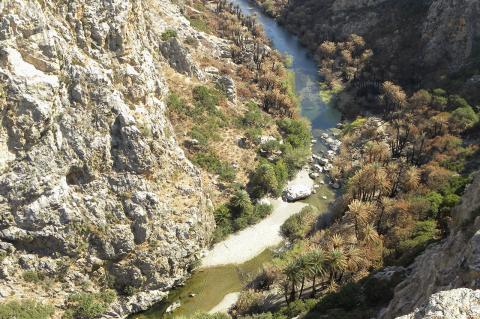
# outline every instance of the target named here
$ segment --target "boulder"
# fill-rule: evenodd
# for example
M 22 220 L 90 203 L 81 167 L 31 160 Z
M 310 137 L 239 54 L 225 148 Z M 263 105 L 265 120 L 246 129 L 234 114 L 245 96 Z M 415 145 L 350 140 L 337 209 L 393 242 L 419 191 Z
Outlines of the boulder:
M 283 196 L 285 200 L 290 202 L 306 198 L 312 194 L 313 190 L 313 188 L 309 185 L 293 185 L 295 186 L 288 187 L 284 192 Z
M 216 83 L 220 90 L 222 90 L 227 96 L 230 102 L 235 103 L 237 98 L 237 94 L 235 82 L 231 77 L 227 76 L 222 76 L 217 79 Z

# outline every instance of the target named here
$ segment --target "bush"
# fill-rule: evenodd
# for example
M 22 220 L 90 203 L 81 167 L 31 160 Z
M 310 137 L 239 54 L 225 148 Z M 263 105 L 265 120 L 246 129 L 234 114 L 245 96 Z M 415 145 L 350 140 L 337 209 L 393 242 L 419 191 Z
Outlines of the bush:
M 283 149 L 283 153 L 282 158 L 287 168 L 289 178 L 293 178 L 298 170 L 302 168 L 307 162 L 310 155 L 310 148 L 306 147 L 302 148 L 293 148 L 289 145 L 285 145 Z
M 241 292 L 238 300 L 236 303 L 235 307 L 237 314 L 241 315 L 254 313 L 262 311 L 262 306 L 264 299 L 262 294 L 254 291 L 254 290 L 249 289 Z
M 281 308 L 280 313 L 288 317 L 288 318 L 292 318 L 300 315 L 310 311 L 311 310 L 316 307 L 317 300 L 313 299 L 301 300 L 300 299 L 289 303 L 287 306 Z
M 426 197 L 430 204 L 430 210 L 432 214 L 432 217 L 436 217 L 438 214 L 440 208 L 443 201 L 443 196 L 440 194 L 436 192 L 430 192 Z
M 261 219 L 265 218 L 266 217 L 271 214 L 273 210 L 273 206 L 272 205 L 256 203 L 254 210 L 254 214 L 256 218 Z
M 241 119 L 241 125 L 245 127 L 261 128 L 265 126 L 265 119 L 257 104 L 251 101 L 247 104 L 248 110 Z
M 207 22 L 201 18 L 199 17 L 189 17 L 188 20 L 189 20 L 192 27 L 197 30 L 202 32 L 209 33 L 211 32 L 211 30 Z
M 195 99 L 195 104 L 200 110 L 205 110 L 210 113 L 214 113 L 217 111 L 217 107 L 221 99 L 221 94 L 217 90 L 204 86 L 196 86 L 192 92 L 194 101 Z
M 420 221 L 416 222 L 415 226 L 411 234 L 408 239 L 401 241 L 397 250 L 397 255 L 399 255 L 395 263 L 401 265 L 409 265 L 419 253 L 420 253 L 432 242 L 438 239 L 440 234 L 438 227 L 437 221 L 433 220 L 427 220 L 425 221 Z
M 447 194 L 443 199 L 443 206 L 448 207 L 452 207 L 456 205 L 461 199 L 461 197 L 455 194 Z
M 161 39 L 164 41 L 166 41 L 172 38 L 178 37 L 177 36 L 177 32 L 175 30 L 171 29 L 167 29 L 166 31 L 161 34 Z
M 220 178 L 224 181 L 231 182 L 235 179 L 236 173 L 235 169 L 230 165 L 221 161 L 216 155 L 208 152 L 204 153 L 200 153 L 195 155 L 193 162 L 203 168 L 212 173 L 218 174 Z
M 167 106 L 169 111 L 178 114 L 188 114 L 189 109 L 184 100 L 179 97 L 176 93 L 170 93 L 167 100 Z
M 305 238 L 312 229 L 315 223 L 316 219 L 316 214 L 315 209 L 311 206 L 307 206 L 302 209 L 300 213 L 290 216 L 281 227 L 281 232 L 282 236 L 292 242 Z
M 197 48 L 199 44 L 199 41 L 195 38 L 191 36 L 187 36 L 185 40 L 185 44 L 186 43 L 189 45 L 194 46 L 192 47 Z
M 42 273 L 32 270 L 26 270 L 28 271 L 24 271 L 22 275 L 23 278 L 26 282 L 37 283 L 44 280 L 45 279 L 45 275 Z
M 451 115 L 451 119 L 454 125 L 460 129 L 463 130 L 473 127 L 479 120 L 478 116 L 471 106 L 467 105 L 468 106 L 458 108 L 453 111 Z
M 275 195 L 279 195 L 280 191 L 279 185 L 274 167 L 269 163 L 260 164 L 252 175 L 250 179 L 250 184 L 252 196 L 255 198 L 260 198 L 270 193 Z
M 277 121 L 277 124 L 283 133 L 284 135 L 284 141 L 289 144 L 294 148 L 304 148 L 310 146 L 311 136 L 311 132 L 309 123 L 303 120 L 287 119 L 289 118 Z
M 0 319 L 47 319 L 52 317 L 55 311 L 52 305 L 38 303 L 37 301 L 26 299 L 28 300 L 16 300 L 3 303 L 0 303 Z
M 111 303 L 117 298 L 115 291 L 111 290 L 107 290 L 102 292 L 96 293 L 80 293 L 72 295 L 68 298 L 68 309 L 65 316 L 68 318 L 77 319 L 92 319 L 106 312 Z

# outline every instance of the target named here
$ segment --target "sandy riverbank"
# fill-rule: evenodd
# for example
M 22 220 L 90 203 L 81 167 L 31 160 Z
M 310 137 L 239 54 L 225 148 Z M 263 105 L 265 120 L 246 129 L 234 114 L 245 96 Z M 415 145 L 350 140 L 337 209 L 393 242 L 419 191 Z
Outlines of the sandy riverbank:
M 280 227 L 289 217 L 299 212 L 307 204 L 299 202 L 288 203 L 279 198 L 269 200 L 273 206 L 273 213 L 260 222 L 237 233 L 230 236 L 225 240 L 217 244 L 208 252 L 207 256 L 203 258 L 201 267 L 204 268 L 230 264 L 239 264 L 247 261 L 255 257 L 267 248 L 275 246 L 281 243 Z M 301 171 L 294 180 L 289 183 L 290 186 L 294 183 L 314 183 L 308 178 L 308 173 Z

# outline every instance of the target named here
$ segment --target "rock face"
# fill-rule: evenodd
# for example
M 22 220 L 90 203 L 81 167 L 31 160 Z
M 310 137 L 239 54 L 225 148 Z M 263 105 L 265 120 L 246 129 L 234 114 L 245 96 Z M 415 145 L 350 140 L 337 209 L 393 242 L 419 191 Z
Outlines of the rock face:
M 428 300 L 427 304 L 417 309 L 412 313 L 404 316 L 399 317 L 396 319 L 425 319 L 454 318 L 459 319 L 480 318 L 480 290 L 473 290 L 465 288 L 460 288 L 447 291 L 443 291 L 432 295 Z
M 454 217 L 463 220 L 445 240 L 428 248 L 424 253 L 417 257 L 415 261 L 409 268 L 410 273 L 407 278 L 396 286 L 393 298 L 386 309 L 382 310 L 378 317 L 382 319 L 390 319 L 413 312 L 414 313 L 402 318 L 477 318 L 479 314 L 468 317 L 468 313 L 480 312 L 479 296 L 480 282 L 480 218 L 478 214 L 480 210 L 478 186 L 480 181 L 480 174 L 477 173 L 471 185 L 467 188 L 460 204 L 455 208 Z M 470 289 L 455 289 L 461 287 Z M 460 209 L 463 214 L 458 214 Z M 442 293 L 431 296 L 438 292 Z
M 479 35 L 480 29 L 478 15 L 480 11 L 480 3 L 476 0 L 427 0 L 423 1 L 407 0 L 403 1 L 389 0 L 327 0 L 323 1 L 307 0 L 292 0 L 280 17 L 292 32 L 300 34 L 303 43 L 315 51 L 324 40 L 341 41 L 353 33 L 363 36 L 367 41 L 367 46 L 375 51 L 375 65 L 383 67 L 389 79 L 395 75 L 398 80 L 412 80 L 416 81 L 441 68 L 454 73 L 475 59 L 474 41 Z
M 204 78 L 202 71 L 200 71 L 192 59 L 186 48 L 181 45 L 176 36 L 170 39 L 159 44 L 160 50 L 163 55 L 168 61 L 169 63 L 177 72 L 191 76 L 195 76 L 200 79 Z
M 120 291 L 138 291 L 138 296 L 125 300 L 123 313 L 140 309 L 131 303 L 149 305 L 162 298 L 165 290 L 184 278 L 206 244 L 214 223 L 202 187 L 198 171 L 187 159 L 175 140 L 172 128 L 165 115 L 165 98 L 168 91 L 162 69 L 174 53 L 178 61 L 179 72 L 200 76 L 176 39 L 169 41 L 165 62 L 160 55 L 161 34 L 168 28 L 177 28 L 179 36 L 197 34 L 173 3 L 158 0 L 66 1 L 7 0 L 0 3 L 0 187 L 0 251 L 4 257 L 0 259 L 0 299 L 15 293 L 17 297 L 30 296 L 37 300 L 52 299 L 60 307 L 68 294 L 87 284 L 93 289 L 112 285 Z M 50 289 L 62 286 L 56 293 L 22 284 L 22 272 L 26 270 L 50 273 L 55 280 Z

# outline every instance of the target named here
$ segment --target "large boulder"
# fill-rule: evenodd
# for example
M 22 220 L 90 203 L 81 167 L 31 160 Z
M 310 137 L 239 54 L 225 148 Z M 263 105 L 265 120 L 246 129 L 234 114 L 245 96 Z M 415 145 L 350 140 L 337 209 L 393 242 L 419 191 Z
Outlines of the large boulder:
M 302 169 L 293 180 L 289 182 L 283 192 L 283 199 L 290 202 L 306 198 L 311 195 L 314 191 L 314 184 L 313 180 L 309 177 L 309 173 L 308 169 Z

